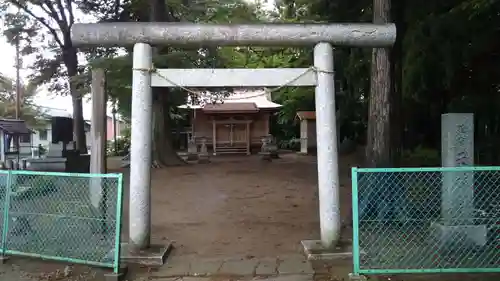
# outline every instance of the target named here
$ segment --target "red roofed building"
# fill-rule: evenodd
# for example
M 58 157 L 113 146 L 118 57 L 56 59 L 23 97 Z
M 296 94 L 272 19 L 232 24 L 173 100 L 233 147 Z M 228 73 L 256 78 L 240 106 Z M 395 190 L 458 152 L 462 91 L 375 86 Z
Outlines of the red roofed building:
M 228 153 L 242 153 L 250 155 L 253 148 L 260 148 L 262 144 L 261 138 L 269 134 L 269 124 L 271 115 L 279 109 L 281 105 L 271 101 L 270 93 L 264 89 L 257 90 L 236 90 L 221 101 L 199 105 L 188 103 L 179 107 L 192 110 L 192 134 L 197 142 L 199 143 L 200 138 L 206 138 L 209 149 L 211 149 L 214 155 Z M 203 95 L 202 100 L 210 100 L 211 93 L 201 93 L 198 95 Z

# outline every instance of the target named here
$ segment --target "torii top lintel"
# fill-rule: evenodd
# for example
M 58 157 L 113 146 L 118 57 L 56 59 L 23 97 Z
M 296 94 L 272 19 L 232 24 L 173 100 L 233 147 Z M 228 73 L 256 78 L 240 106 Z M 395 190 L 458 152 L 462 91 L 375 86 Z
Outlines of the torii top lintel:
M 76 46 L 92 45 L 107 46 L 123 46 L 138 43 L 146 43 L 154 45 L 188 45 L 251 46 L 290 46 L 311 45 L 321 42 L 327 42 L 337 46 L 370 47 L 388 47 L 393 45 L 396 39 L 396 28 L 394 24 L 374 24 L 362 23 L 340 24 L 311 23 L 303 24 L 275 23 L 261 24 L 207 24 L 185 23 L 147 22 L 142 23 L 137 22 L 133 23 L 102 23 L 76 24 L 72 27 L 71 38 Z

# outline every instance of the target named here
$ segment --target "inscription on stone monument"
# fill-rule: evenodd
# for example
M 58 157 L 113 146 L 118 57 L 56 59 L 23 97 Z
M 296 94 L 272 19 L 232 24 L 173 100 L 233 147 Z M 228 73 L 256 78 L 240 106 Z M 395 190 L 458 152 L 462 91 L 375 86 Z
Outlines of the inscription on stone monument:
M 473 165 L 474 145 L 474 141 L 473 114 L 464 114 L 452 113 L 442 115 L 442 163 L 443 167 L 461 167 Z M 455 225 L 468 224 L 472 222 L 473 212 L 474 207 L 473 202 L 474 193 L 473 186 L 473 171 L 454 171 L 452 172 L 443 172 L 442 199 L 442 216 L 443 222 L 447 225 Z

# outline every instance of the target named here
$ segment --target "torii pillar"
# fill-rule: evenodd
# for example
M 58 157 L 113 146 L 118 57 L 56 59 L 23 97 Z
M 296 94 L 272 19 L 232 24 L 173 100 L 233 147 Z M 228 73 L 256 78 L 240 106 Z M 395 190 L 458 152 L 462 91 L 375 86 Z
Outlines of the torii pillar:
M 337 136 L 335 110 L 334 68 L 333 57 L 333 45 L 357 47 L 388 47 L 394 44 L 396 37 L 396 28 L 394 24 L 278 24 L 272 23 L 239 25 L 217 24 L 168 23 L 153 22 L 149 23 L 114 23 L 74 24 L 71 36 L 75 46 L 89 45 L 98 46 L 126 46 L 134 45 L 132 99 L 132 132 L 131 159 L 129 245 L 143 254 L 153 251 L 150 245 L 150 215 L 151 203 L 150 186 L 152 119 L 152 94 L 151 89 L 152 45 L 205 46 L 209 45 L 228 46 L 314 46 L 314 64 L 316 68 L 316 82 L 315 86 L 317 126 L 319 209 L 321 239 L 317 241 L 304 241 L 305 251 L 312 250 L 334 251 L 340 235 L 339 193 Z

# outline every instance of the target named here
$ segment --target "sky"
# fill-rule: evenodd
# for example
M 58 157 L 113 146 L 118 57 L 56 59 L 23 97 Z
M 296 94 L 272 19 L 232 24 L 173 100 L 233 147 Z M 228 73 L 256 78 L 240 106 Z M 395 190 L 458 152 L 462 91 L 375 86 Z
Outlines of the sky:
M 0 73 L 8 76 L 14 79 L 16 77 L 15 58 L 15 49 L 13 45 L 8 44 L 4 36 L 0 36 L 0 54 L 2 54 L 2 61 L 0 64 Z M 65 110 L 72 114 L 72 102 L 70 96 L 58 96 L 48 93 L 47 91 L 41 90 L 35 99 L 35 103 L 42 106 Z M 23 66 L 21 70 L 21 76 L 24 82 L 27 82 L 27 78 L 30 73 L 27 67 L 34 61 L 30 58 L 26 56 L 23 60 Z M 89 100 L 85 99 L 83 101 L 83 111 L 84 119 L 90 120 L 91 116 L 91 104 Z M 275 0 L 265 0 L 263 4 L 264 8 L 271 9 Z M 111 115 L 111 108 L 108 108 L 108 115 Z M 246 0 L 252 2 L 256 0 Z
M 8 76 L 12 78 L 16 78 L 15 59 L 15 48 L 6 42 L 6 38 L 2 36 L 0 42 L 0 53 L 3 57 L 2 62 L 0 65 L 0 73 Z M 67 110 L 70 113 L 72 113 L 72 106 L 71 97 L 67 96 L 66 97 L 51 95 L 45 91 L 40 91 L 40 92 L 35 99 L 35 102 L 41 106 L 49 107 Z M 23 81 L 27 81 L 26 77 L 30 74 L 26 67 L 33 61 L 26 58 L 24 58 L 24 63 L 22 71 L 21 69 L 21 74 Z M 85 102 L 83 112 L 84 110 L 84 119 L 90 119 L 91 115 L 91 107 L 89 102 Z

